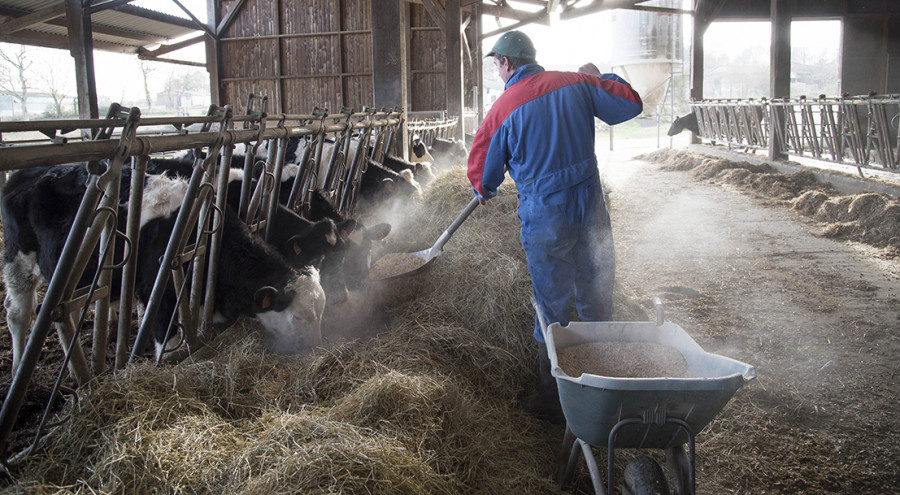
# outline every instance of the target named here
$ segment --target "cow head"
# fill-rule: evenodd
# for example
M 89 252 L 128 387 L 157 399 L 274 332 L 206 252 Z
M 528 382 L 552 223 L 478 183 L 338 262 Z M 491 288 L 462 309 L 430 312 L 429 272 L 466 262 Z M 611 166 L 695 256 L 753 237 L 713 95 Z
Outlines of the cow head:
M 281 289 L 270 287 L 261 287 L 254 295 L 254 310 L 256 317 L 264 327 L 269 344 L 277 353 L 291 353 L 321 345 L 322 341 L 321 324 L 326 302 L 325 293 L 321 285 L 318 270 L 312 266 L 295 272 L 285 288 Z

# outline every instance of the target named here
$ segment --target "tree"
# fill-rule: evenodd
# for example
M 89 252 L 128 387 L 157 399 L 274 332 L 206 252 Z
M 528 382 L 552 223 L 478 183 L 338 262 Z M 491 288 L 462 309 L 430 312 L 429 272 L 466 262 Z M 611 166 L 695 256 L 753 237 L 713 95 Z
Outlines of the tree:
M 29 120 L 27 105 L 27 100 L 29 88 L 28 81 L 26 77 L 26 73 L 32 64 L 29 54 L 24 45 L 8 45 L 10 46 L 0 48 L 0 58 L 4 62 L 0 68 L 0 90 L 10 95 L 15 101 L 19 102 L 23 120 Z
M 164 85 L 163 91 L 167 98 L 168 105 L 177 109 L 182 110 L 184 96 L 190 92 L 203 89 L 206 83 L 206 79 L 204 75 L 201 71 L 194 69 L 173 69 L 169 73 Z
M 63 105 L 65 100 L 71 95 L 72 87 L 71 68 L 67 67 L 58 57 L 53 57 L 50 63 L 43 64 L 42 70 L 38 71 L 36 75 L 41 85 L 40 89 L 46 92 L 52 100 L 52 107 L 48 113 L 50 117 L 58 118 L 64 116 Z
M 140 60 L 140 69 L 142 73 L 146 105 L 148 110 L 152 108 L 152 100 L 150 91 L 149 86 L 149 80 L 151 73 L 156 69 L 146 60 Z

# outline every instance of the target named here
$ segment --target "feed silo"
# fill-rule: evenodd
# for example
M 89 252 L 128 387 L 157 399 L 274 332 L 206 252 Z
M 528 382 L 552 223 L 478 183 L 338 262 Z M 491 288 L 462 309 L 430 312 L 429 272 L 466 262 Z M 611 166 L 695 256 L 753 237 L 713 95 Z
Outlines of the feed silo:
M 681 71 L 683 43 L 682 15 L 643 10 L 631 10 L 617 9 L 612 12 L 610 33 L 611 55 L 613 71 L 625 78 L 638 91 L 644 102 L 644 115 L 649 116 L 656 115 L 666 95 L 673 74 Z M 678 9 L 682 7 L 682 0 L 655 0 L 639 4 L 645 7 L 656 7 Z

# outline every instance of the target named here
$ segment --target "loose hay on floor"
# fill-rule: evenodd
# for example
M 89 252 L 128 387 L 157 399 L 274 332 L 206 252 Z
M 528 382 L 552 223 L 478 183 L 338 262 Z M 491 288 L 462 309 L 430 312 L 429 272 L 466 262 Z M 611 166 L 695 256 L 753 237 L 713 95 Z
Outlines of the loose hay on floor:
M 769 165 L 738 162 L 692 153 L 684 150 L 661 149 L 656 151 L 636 156 L 635 158 L 661 164 L 665 170 L 690 171 L 695 177 L 716 183 L 737 187 L 767 201 L 782 201 L 791 206 L 799 214 L 822 224 L 822 233 L 827 236 L 847 239 L 868 244 L 878 248 L 884 248 L 886 256 L 895 256 L 900 250 L 900 200 L 893 196 L 877 193 L 864 193 L 853 195 L 840 195 L 828 184 L 818 182 L 811 171 L 802 171 L 791 174 L 776 173 Z
M 451 239 L 426 275 L 417 297 L 385 306 L 386 317 L 366 338 L 354 341 L 329 340 L 329 347 L 304 356 L 282 356 L 271 353 L 249 327 L 225 333 L 190 361 L 176 366 L 135 366 L 83 389 L 74 419 L 55 430 L 44 447 L 13 472 L 20 484 L 67 492 L 84 488 L 94 493 L 517 493 L 560 493 L 553 479 L 559 439 L 518 407 L 517 397 L 532 386 L 536 350 L 531 334 L 535 316 L 529 302 L 530 280 L 518 236 L 515 188 L 505 183 L 497 198 L 477 208 Z M 428 189 L 420 207 L 395 226 L 387 244 L 430 246 L 471 199 L 471 189 L 461 169 L 440 176 Z M 642 308 L 617 291 L 616 312 L 621 315 L 642 313 Z

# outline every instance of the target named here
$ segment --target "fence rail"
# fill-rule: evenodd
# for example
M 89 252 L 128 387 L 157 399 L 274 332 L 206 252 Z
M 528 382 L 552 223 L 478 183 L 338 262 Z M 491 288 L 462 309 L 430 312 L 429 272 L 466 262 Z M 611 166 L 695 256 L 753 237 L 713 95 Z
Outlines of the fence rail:
M 730 146 L 763 149 L 768 149 L 772 138 L 770 129 L 774 129 L 775 148 L 778 152 L 855 165 L 859 167 L 878 167 L 894 170 L 900 169 L 900 95 L 871 95 L 865 96 L 830 98 L 822 96 L 816 99 L 800 98 L 745 100 L 704 100 L 691 102 L 690 106 L 697 119 L 699 137 L 717 143 L 724 143 Z

